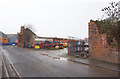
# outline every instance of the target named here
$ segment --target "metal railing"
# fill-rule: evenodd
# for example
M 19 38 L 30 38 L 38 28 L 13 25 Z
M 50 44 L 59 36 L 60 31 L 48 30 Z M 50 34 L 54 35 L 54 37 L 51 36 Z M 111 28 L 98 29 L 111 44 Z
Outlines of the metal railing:
M 68 41 L 68 55 L 78 56 L 87 57 L 88 57 L 89 46 L 87 41 Z

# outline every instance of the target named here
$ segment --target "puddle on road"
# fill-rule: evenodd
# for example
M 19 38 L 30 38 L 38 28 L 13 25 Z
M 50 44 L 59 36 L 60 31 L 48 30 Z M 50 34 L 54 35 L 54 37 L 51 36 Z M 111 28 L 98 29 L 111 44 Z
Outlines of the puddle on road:
M 60 61 L 61 60 L 67 61 L 67 58 L 60 57 Z
M 62 60 L 67 61 L 68 58 L 60 57 L 54 57 L 50 56 L 47 54 L 39 54 L 42 55 L 49 57 L 50 57 L 56 60 Z
M 59 57 L 61 58 L 53 57 L 54 59 L 59 60 L 67 61 L 67 58 Z

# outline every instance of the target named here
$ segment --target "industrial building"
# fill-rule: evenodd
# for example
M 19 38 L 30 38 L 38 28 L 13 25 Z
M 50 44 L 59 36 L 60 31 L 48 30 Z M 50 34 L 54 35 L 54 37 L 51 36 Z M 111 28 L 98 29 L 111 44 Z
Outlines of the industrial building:
M 0 31 L 0 45 L 7 45 L 8 41 L 7 35 Z
M 9 43 L 6 45 L 10 45 L 15 44 L 16 46 L 17 42 L 17 34 L 7 34 L 8 42 Z
M 36 37 L 37 39 L 37 35 L 28 28 L 26 28 L 23 26 L 21 26 L 21 32 L 17 34 L 18 41 L 17 44 L 18 47 L 28 47 L 34 43 L 35 39 Z

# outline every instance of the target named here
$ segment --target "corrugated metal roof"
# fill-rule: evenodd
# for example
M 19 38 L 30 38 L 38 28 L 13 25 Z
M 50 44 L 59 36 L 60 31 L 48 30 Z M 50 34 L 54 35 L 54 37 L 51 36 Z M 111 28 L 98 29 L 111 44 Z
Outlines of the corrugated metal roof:
M 7 37 L 7 35 L 0 31 L 0 37 Z

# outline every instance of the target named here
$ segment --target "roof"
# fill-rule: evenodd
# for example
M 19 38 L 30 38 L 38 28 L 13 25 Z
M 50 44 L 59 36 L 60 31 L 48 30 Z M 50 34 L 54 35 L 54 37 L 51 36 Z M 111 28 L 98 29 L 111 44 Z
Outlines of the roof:
M 51 39 L 53 39 L 53 37 L 37 37 L 40 38 Z
M 23 29 L 26 30 L 28 30 L 32 32 L 33 34 L 37 36 L 33 31 L 28 28 Z
M 16 35 L 18 34 L 7 34 L 6 33 L 7 37 L 11 37 Z
M 2 32 L 1 30 L 0 32 L 0 36 L 3 37 L 7 37 L 7 35 Z
M 63 38 L 51 37 L 37 37 L 39 38 L 50 39 L 66 39 L 67 41 L 67 38 Z

